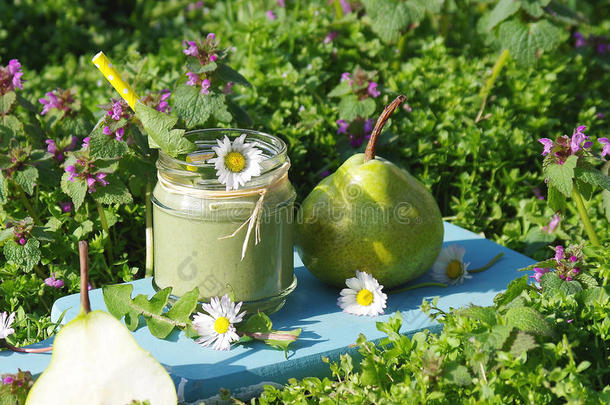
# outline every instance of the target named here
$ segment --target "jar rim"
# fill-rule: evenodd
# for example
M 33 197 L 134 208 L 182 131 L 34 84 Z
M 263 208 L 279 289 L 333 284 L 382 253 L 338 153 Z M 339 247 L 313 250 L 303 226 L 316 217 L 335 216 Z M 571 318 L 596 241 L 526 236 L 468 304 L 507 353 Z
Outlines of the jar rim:
M 217 146 L 216 140 L 223 139 L 226 134 L 232 141 L 243 134 L 247 134 L 245 139 L 255 143 L 257 148 L 263 150 L 263 159 L 261 163 L 261 174 L 248 182 L 243 188 L 257 187 L 267 181 L 270 173 L 289 162 L 286 143 L 279 137 L 255 130 L 235 128 L 208 128 L 189 131 L 185 133 L 186 137 L 196 138 L 191 140 L 199 147 L 194 153 L 206 151 L 210 151 L 212 146 Z M 187 184 L 199 188 L 224 188 L 215 175 L 205 179 L 201 173 L 206 171 L 211 174 L 215 169 L 213 163 L 197 161 L 188 162 L 184 159 L 171 157 L 160 150 L 156 166 L 160 175 L 163 174 L 165 179 L 185 185 Z

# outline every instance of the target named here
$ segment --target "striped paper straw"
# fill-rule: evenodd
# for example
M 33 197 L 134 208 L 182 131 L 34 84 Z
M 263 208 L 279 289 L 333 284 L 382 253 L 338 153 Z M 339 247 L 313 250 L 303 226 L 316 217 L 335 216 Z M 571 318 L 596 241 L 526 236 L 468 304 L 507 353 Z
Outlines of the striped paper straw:
M 100 52 L 91 59 L 94 64 L 115 89 L 135 112 L 135 103 L 139 98 L 131 87 L 123 79 L 103 52 Z

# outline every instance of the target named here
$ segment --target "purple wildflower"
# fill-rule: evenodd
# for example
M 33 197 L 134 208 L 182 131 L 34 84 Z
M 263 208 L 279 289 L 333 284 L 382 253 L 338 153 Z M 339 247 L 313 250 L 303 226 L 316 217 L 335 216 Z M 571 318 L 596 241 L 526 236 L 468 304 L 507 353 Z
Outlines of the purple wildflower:
M 112 131 L 111 131 L 109 126 L 105 126 L 103 129 L 103 134 L 107 135 L 111 135 L 112 133 Z
M 110 109 L 107 113 L 113 120 L 118 121 L 120 120 L 123 114 L 123 106 L 120 100 L 116 101 L 113 101 L 113 102 Z
M 230 81 L 228 82 L 227 82 L 223 89 L 223 93 L 226 95 L 233 94 L 233 87 L 235 83 L 231 81 Z
M 584 39 L 583 35 L 579 32 L 575 32 L 573 36 L 575 39 L 574 47 L 576 48 L 580 48 L 585 46 L 587 45 L 587 41 Z
M 20 237 L 18 241 L 19 244 L 21 245 L 25 245 L 27 243 L 27 239 L 23 237 Z
M 52 275 L 44 280 L 44 282 L 47 286 L 57 288 L 57 289 L 62 288 L 65 284 L 63 280 L 55 278 L 55 273 L 52 273 Z
M 171 92 L 169 89 L 165 89 L 160 92 L 161 97 L 156 109 L 161 112 L 167 113 L 171 112 L 171 107 L 170 107 L 168 102 L 167 101 L 171 96 Z
M 71 212 L 72 208 L 72 204 L 69 202 L 59 202 L 58 204 L 60 207 L 63 213 L 66 213 Z
M 83 142 L 81 148 L 84 149 L 88 149 L 90 141 L 90 137 L 85 137 L 83 140 Z
M 65 170 L 69 175 L 68 180 L 72 182 L 73 182 L 77 174 L 76 173 L 76 169 L 74 165 L 70 165 L 66 167 Z
M 404 105 L 403 103 L 403 109 L 407 112 L 412 112 L 412 108 L 409 104 L 405 103 Z
M 582 131 L 586 130 L 586 126 L 579 126 L 574 132 L 571 138 L 570 145 L 570 149 L 573 155 L 582 148 L 588 148 L 593 144 L 590 142 L 585 142 L 584 144 L 582 143 L 590 138 Z
M 610 143 L 609 139 L 604 137 L 605 138 L 598 138 L 598 141 L 603 147 L 601 154 L 601 156 L 602 158 L 606 156 L 606 155 L 610 155 Z
M 2 380 L 2 384 L 5 385 L 9 385 L 13 383 L 15 381 L 13 377 L 9 375 L 6 375 Z
M 104 187 L 108 185 L 110 183 L 105 179 L 107 175 L 107 174 L 103 172 L 99 172 L 101 173 L 97 173 L 95 177 L 96 181 L 102 185 Z
M 209 41 L 214 41 L 216 38 L 215 34 L 211 32 L 206 36 L 206 39 Z
M 328 44 L 330 43 L 337 37 L 338 33 L 337 31 L 332 31 L 327 34 L 323 41 L 324 44 Z
M 347 0 L 340 0 L 340 4 L 343 12 L 344 14 L 348 14 L 352 12 L 352 10 L 350 2 Z
M 270 20 L 275 20 L 277 18 L 275 14 L 274 14 L 272 10 L 268 10 L 266 13 L 267 18 Z
M 371 132 L 372 132 L 375 121 L 375 120 L 371 118 L 367 120 L 366 120 L 364 124 L 364 134 L 367 139 L 370 137 Z
M 321 172 L 320 175 L 321 178 L 324 178 L 330 175 L 330 174 L 329 170 L 325 170 Z
M 543 227 L 543 231 L 549 234 L 553 233 L 559 224 L 561 219 L 560 218 L 558 214 L 554 214 L 550 221 L 548 225 Z
M 349 124 L 347 121 L 343 120 L 337 120 L 336 122 L 339 126 L 338 131 L 337 129 L 337 134 L 343 133 L 344 134 L 348 134 L 347 130 L 349 125 Z
M 188 77 L 186 84 L 192 86 L 197 86 L 200 82 L 201 80 L 198 74 L 191 72 L 187 72 L 186 74 Z
M 351 81 L 351 74 L 347 72 L 343 72 L 341 76 L 341 82 L 346 81 Z M 351 82 L 350 83 L 351 85 Z
M 187 48 L 183 50 L 183 53 L 188 56 L 198 57 L 199 51 L 198 47 L 196 42 L 192 41 L 183 41 L 184 46 L 187 46 Z
M 552 140 L 547 138 L 542 138 L 538 140 L 544 147 L 544 149 L 542 153 L 542 156 L 545 156 L 550 153 L 551 150 L 554 144 Z
M 573 254 L 570 258 L 571 263 L 572 262 L 575 262 L 579 259 L 575 256 Z
M 559 245 L 555 247 L 555 259 L 558 264 L 560 263 L 560 262 L 564 257 L 564 250 L 563 246 Z
M 567 323 L 571 323 L 575 320 L 573 319 L 569 319 L 565 322 Z
M 54 140 L 52 139 L 48 139 L 44 142 L 47 144 L 47 152 L 54 155 L 56 154 L 58 150 Z
M 39 98 L 39 102 L 43 105 L 43 109 L 40 115 L 44 115 L 52 109 L 56 109 L 60 110 L 64 108 L 62 101 L 58 99 L 54 92 L 47 92 L 45 95 L 50 99 L 48 100 L 44 98 Z
M 278 6 L 283 7 L 285 7 L 285 0 L 277 0 L 277 2 Z
M 542 194 L 541 189 L 537 187 L 534 187 L 532 191 L 535 196 L 538 200 L 544 200 L 545 198 Z
M 608 47 L 607 45 L 602 43 L 597 45 L 596 50 L 598 54 L 604 54 L 608 51 Z
M 549 272 L 551 270 L 548 268 L 543 268 L 535 267 L 534 270 L 534 275 L 529 277 L 532 278 L 537 282 L 540 283 L 542 275 Z
M 21 69 L 21 65 L 17 59 L 11 59 L 6 67 L 0 67 L 0 95 L 5 94 L 10 91 L 14 91 L 16 88 L 23 89 L 21 78 L 24 75 Z
M 200 93 L 207 95 L 211 92 L 209 91 L 211 83 L 209 79 L 205 78 L 201 83 L 201 88 Z
M 374 98 L 378 97 L 381 93 L 381 92 L 377 90 L 378 83 L 370 81 L 367 90 L 369 94 L 370 95 Z
M 210 56 L 209 54 L 209 61 L 211 62 L 215 62 L 218 58 L 219 57 L 215 54 L 211 54 Z

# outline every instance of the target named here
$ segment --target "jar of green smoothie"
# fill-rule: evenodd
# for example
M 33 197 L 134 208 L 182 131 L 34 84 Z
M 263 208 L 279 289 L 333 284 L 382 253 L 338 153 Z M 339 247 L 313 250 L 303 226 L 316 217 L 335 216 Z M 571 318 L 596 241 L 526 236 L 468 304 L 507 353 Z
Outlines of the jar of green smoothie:
M 196 143 L 198 150 L 181 159 L 172 158 L 161 151 L 157 163 L 158 181 L 153 193 L 154 270 L 153 285 L 158 289 L 172 287 L 172 296 L 179 297 L 197 286 L 201 301 L 207 301 L 212 297 L 231 293 L 236 301 L 244 301 L 244 308 L 253 314 L 258 310 L 271 313 L 282 307 L 288 294 L 297 286 L 293 270 L 293 227 L 295 191 L 288 178 L 289 160 L 284 142 L 277 137 L 259 132 L 239 129 L 206 129 L 189 132 L 187 136 Z M 245 141 L 261 151 L 260 173 L 237 190 L 228 190 L 218 179 L 214 165 L 208 161 L 216 156 L 212 148 L 225 136 L 232 140 L 246 133 Z

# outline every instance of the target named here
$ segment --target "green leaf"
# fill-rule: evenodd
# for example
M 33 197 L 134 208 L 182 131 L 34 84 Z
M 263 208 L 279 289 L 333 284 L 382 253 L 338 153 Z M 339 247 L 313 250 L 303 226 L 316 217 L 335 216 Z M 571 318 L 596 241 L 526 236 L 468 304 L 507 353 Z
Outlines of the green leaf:
M 93 131 L 90 136 L 89 148 L 90 156 L 95 157 L 108 159 L 120 157 L 127 152 L 128 148 L 127 142 L 118 140 L 112 135 L 107 135 L 102 132 L 103 130 L 101 126 Z M 118 125 L 108 126 L 113 133 L 118 128 L 122 127 L 126 121 L 122 119 L 115 124 L 123 123 L 123 125 Z
M 584 182 L 577 178 L 575 178 L 574 181 L 574 186 L 575 184 L 577 190 L 585 200 L 590 200 L 591 196 L 592 198 L 593 189 L 592 185 L 588 183 Z
M 184 137 L 185 130 L 179 129 L 172 129 L 177 122 L 177 118 L 158 111 L 139 102 L 136 102 L 136 114 L 141 121 L 144 128 L 149 137 L 153 140 L 155 145 L 161 149 L 167 154 L 173 157 L 183 154 L 191 152 L 197 149 L 196 145 L 192 142 Z
M 12 91 L 10 91 L 3 95 L 0 95 L 0 115 L 7 115 L 11 109 L 13 105 L 16 100 L 16 93 Z
M 573 185 L 574 171 L 578 158 L 574 155 L 572 155 L 561 165 L 553 163 L 548 166 L 544 174 L 549 180 L 549 185 L 554 187 L 565 196 L 568 197 L 571 195 Z
M 597 287 L 598 286 L 598 282 L 597 281 L 594 277 L 589 274 L 585 273 L 579 273 L 574 279 L 580 283 L 587 288 Z
M 546 20 L 541 20 L 533 23 L 528 26 L 515 19 L 511 19 L 502 23 L 499 27 L 498 33 L 500 42 L 503 48 L 507 48 L 518 63 L 527 66 L 533 66 L 536 62 L 538 56 L 540 52 L 554 50 L 560 43 L 562 35 L 562 31 Z
M 186 65 L 187 66 L 187 70 L 193 73 L 200 74 L 213 71 L 217 69 L 217 64 L 214 62 L 209 62 L 209 63 L 205 65 L 201 65 L 198 60 L 189 60 Z
M 543 8 L 549 4 L 550 0 L 520 0 L 521 6 L 526 12 L 532 16 L 538 18 L 540 17 L 545 13 Z
M 447 383 L 456 385 L 461 386 L 465 386 L 471 384 L 472 378 L 469 371 L 467 367 L 457 362 L 452 362 L 444 367 L 444 372 L 443 374 L 445 378 Z
M 194 289 L 188 292 L 181 296 L 179 300 L 173 304 L 169 310 L 164 315 L 170 319 L 180 322 L 184 323 L 188 322 L 190 316 L 193 312 L 197 306 L 199 294 L 199 290 L 196 286 Z
M 64 173 L 61 180 L 61 190 L 65 193 L 71 198 L 74 205 L 75 211 L 77 211 L 84 201 L 85 195 L 86 197 L 88 187 L 84 181 L 78 178 L 77 178 L 72 181 L 68 180 L 69 176 L 69 173 Z
M 108 310 L 114 317 L 120 320 L 125 316 L 125 323 L 129 330 L 135 331 L 139 323 L 139 316 L 141 311 L 133 307 L 131 297 L 133 286 L 132 284 L 118 284 L 116 285 L 107 285 L 102 287 L 102 291 L 105 303 Z
M 512 307 L 505 313 L 505 320 L 507 325 L 532 334 L 537 335 L 551 337 L 555 336 L 555 331 L 542 315 L 536 310 L 530 307 Z
M 327 96 L 330 97 L 341 97 L 352 93 L 352 87 L 349 81 L 347 80 L 341 82 L 330 91 Z
M 610 222 L 610 191 L 606 190 L 602 190 L 602 203 L 605 214 L 606 219 Z
M 526 275 L 510 282 L 507 287 L 506 291 L 495 296 L 494 299 L 494 303 L 498 306 L 506 305 L 507 304 L 520 295 L 522 291 L 526 290 L 531 288 L 528 283 L 528 276 Z
M 14 235 L 13 228 L 11 227 L 0 231 L 0 243 L 1 243 L 13 237 Z
M 252 87 L 249 81 L 243 76 L 238 72 L 227 65 L 223 63 L 219 63 L 218 68 L 216 72 L 222 80 L 228 82 L 232 82 L 248 87 Z
M 554 211 L 565 211 L 567 207 L 566 196 L 564 195 L 556 188 L 550 185 L 549 186 L 548 190 L 548 195 L 549 207 Z
M 574 170 L 574 175 L 577 179 L 589 184 L 593 186 L 599 187 L 605 190 L 610 190 L 610 177 L 604 174 L 599 170 L 592 167 L 576 167 Z
M 243 128 L 251 127 L 253 124 L 252 120 L 245 109 L 244 109 L 238 104 L 227 98 L 227 103 L 228 109 L 230 113 L 233 117 L 238 125 L 239 125 Z
M 521 8 L 521 4 L 517 1 L 513 0 L 500 0 L 486 17 L 485 24 L 483 28 L 486 32 L 490 31 L 500 23 L 508 18 L 517 12 Z
M 230 122 L 232 118 L 227 108 L 226 102 L 224 94 L 218 94 L 211 92 L 207 95 L 200 92 L 199 88 L 182 84 L 177 87 L 173 97 L 175 110 L 184 120 L 188 128 L 203 127 L 212 115 L 219 121 L 224 122 Z
M 25 190 L 27 194 L 31 195 L 34 191 L 39 174 L 37 169 L 32 166 L 28 166 L 23 169 L 15 172 L 14 176 L 14 180 L 19 186 Z
M 370 17 L 372 30 L 386 43 L 391 43 L 396 42 L 399 38 L 402 30 L 406 29 L 411 22 L 420 22 L 424 17 L 426 11 L 435 9 L 438 5 L 438 1 L 422 0 L 399 1 L 395 0 L 364 0 L 363 2 L 366 10 L 366 14 Z
M 108 205 L 113 204 L 128 204 L 132 202 L 132 197 L 126 185 L 121 181 L 119 177 L 115 175 L 107 176 L 108 185 L 104 186 L 96 185 L 96 191 L 92 195 L 93 198 L 100 203 Z
M 268 316 L 264 313 L 260 312 L 250 317 L 242 326 L 241 324 L 238 331 L 246 333 L 256 332 L 260 332 L 264 333 L 272 331 L 272 322 Z
M 544 293 L 548 292 L 551 293 L 562 292 L 566 295 L 574 294 L 582 290 L 582 286 L 579 281 L 571 280 L 573 281 L 567 281 L 560 279 L 556 273 L 553 272 L 549 272 L 542 275 L 540 284 Z
M 469 307 L 457 310 L 456 313 L 457 315 L 466 317 L 480 321 L 492 326 L 496 324 L 496 311 L 493 306 L 483 307 L 474 305 Z
M 1 206 L 7 203 L 8 199 L 8 183 L 5 178 L 3 173 L 1 169 L 0 172 L 0 206 Z
M 574 296 L 581 306 L 590 306 L 596 303 L 602 303 L 609 299 L 610 297 L 608 293 L 608 286 L 604 287 L 596 287 L 588 288 L 579 292 Z
M 31 235 L 35 237 L 37 240 L 42 241 L 51 242 L 55 240 L 52 230 L 46 227 L 40 226 L 34 226 L 31 232 Z
M 339 113 L 340 118 L 347 121 L 351 121 L 358 116 L 366 118 L 372 115 L 375 111 L 375 103 L 373 99 L 369 98 L 362 100 L 358 100 L 358 97 L 355 95 L 348 95 L 350 96 L 343 97 L 340 102 L 338 107 Z
M 17 244 L 14 240 L 10 240 L 4 244 L 4 254 L 8 262 L 17 265 L 26 272 L 30 272 L 33 268 L 41 260 L 41 253 L 39 249 L 40 244 L 38 240 L 30 237 L 25 245 Z
M 514 357 L 518 357 L 521 353 L 526 352 L 533 349 L 537 347 L 538 345 L 535 340 L 534 337 L 523 331 L 518 331 L 515 338 L 510 347 L 510 352 Z
M 509 338 L 513 330 L 513 327 L 508 325 L 496 325 L 492 327 L 487 335 L 486 344 L 487 348 L 493 350 L 499 350 L 503 347 L 505 343 Z

